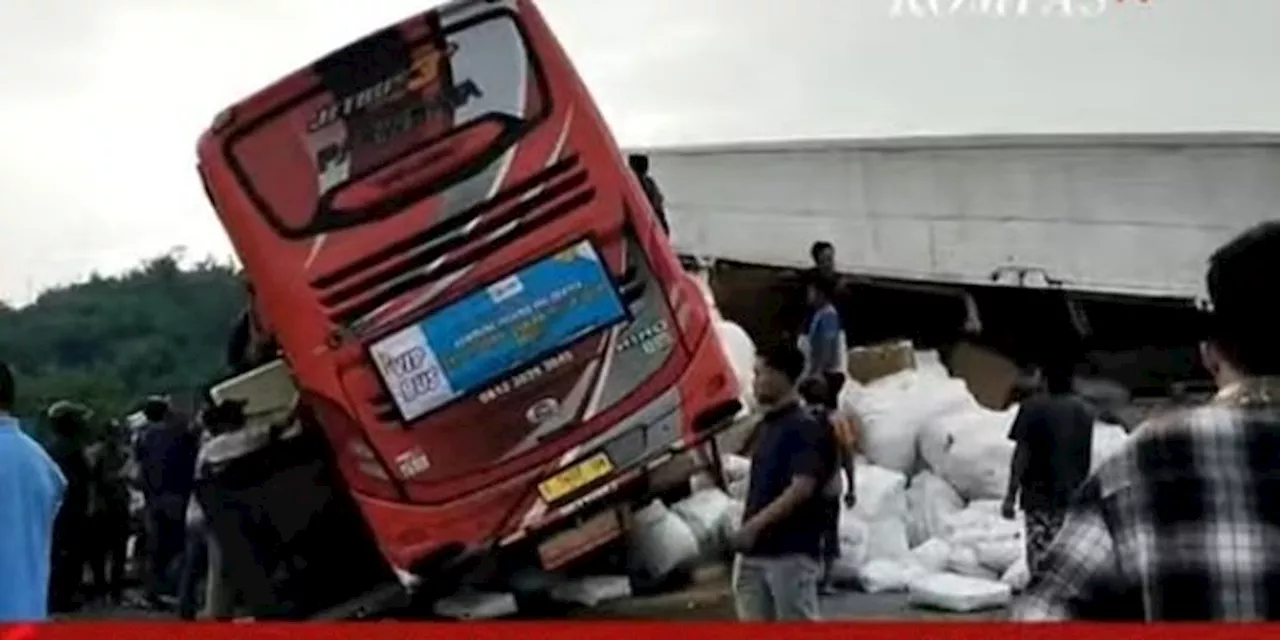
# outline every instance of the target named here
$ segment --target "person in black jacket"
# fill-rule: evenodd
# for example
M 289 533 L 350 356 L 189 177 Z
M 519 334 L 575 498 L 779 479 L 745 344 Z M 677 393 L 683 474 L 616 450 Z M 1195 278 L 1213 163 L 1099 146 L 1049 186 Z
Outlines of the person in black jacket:
M 50 406 L 46 415 L 54 435 L 47 449 L 50 457 L 58 466 L 67 481 L 65 495 L 54 524 L 50 584 L 50 609 L 54 612 L 68 612 L 76 608 L 82 595 L 83 573 L 88 557 L 89 535 L 88 516 L 92 476 L 82 443 L 90 413 L 83 406 L 67 401 L 59 401 Z
M 185 519 L 187 503 L 193 489 L 195 464 L 199 445 L 197 436 L 184 421 L 170 411 L 168 399 L 156 397 L 148 400 L 143 410 L 148 422 L 135 445 L 141 488 L 145 498 L 149 565 L 147 576 L 147 598 L 152 606 L 163 606 L 163 597 L 176 595 L 176 573 L 185 542 Z
M 121 425 L 112 423 L 103 437 L 89 449 L 90 470 L 92 474 L 92 491 L 89 515 L 90 526 L 94 534 L 90 550 L 89 564 L 94 580 L 94 592 L 114 602 L 119 601 L 123 594 L 125 565 L 130 531 L 129 494 L 125 474 L 127 458 L 123 440 L 126 436 Z

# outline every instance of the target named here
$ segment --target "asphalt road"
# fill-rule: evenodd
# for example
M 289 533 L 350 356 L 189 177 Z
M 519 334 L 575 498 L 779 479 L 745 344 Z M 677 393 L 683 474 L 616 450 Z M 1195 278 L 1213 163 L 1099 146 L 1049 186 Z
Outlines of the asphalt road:
M 727 569 L 721 566 L 709 566 L 699 570 L 693 585 L 677 591 L 642 597 L 634 597 L 603 603 L 593 608 L 577 607 L 559 607 L 537 612 L 522 612 L 518 617 L 527 620 L 552 620 L 710 621 L 733 620 L 735 616 Z M 845 591 L 833 596 L 824 597 L 822 605 L 824 619 L 835 621 L 996 621 L 1006 618 L 1004 610 L 986 611 L 969 614 L 958 614 L 919 609 L 908 604 L 906 594 L 869 594 L 856 591 Z M 91 605 L 74 614 L 58 617 L 65 620 L 87 621 L 94 620 L 174 620 L 171 614 L 103 605 Z
M 597 607 L 566 612 L 566 617 L 580 619 L 712 621 L 735 619 L 735 614 L 726 571 L 719 567 L 704 570 L 694 586 L 677 592 L 640 598 L 630 598 L 602 604 Z M 919 609 L 908 604 L 906 595 L 899 593 L 869 594 L 856 591 L 845 591 L 833 596 L 823 597 L 822 612 L 825 619 L 836 621 L 994 621 L 1006 619 L 1005 610 L 986 611 L 969 614 L 959 614 Z

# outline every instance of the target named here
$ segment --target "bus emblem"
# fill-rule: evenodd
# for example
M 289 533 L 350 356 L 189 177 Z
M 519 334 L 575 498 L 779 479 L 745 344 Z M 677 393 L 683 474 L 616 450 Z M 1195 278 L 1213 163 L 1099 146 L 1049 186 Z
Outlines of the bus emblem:
M 539 426 L 550 420 L 558 414 L 560 410 L 560 404 L 558 400 L 549 397 L 538 401 L 528 408 L 526 412 L 526 418 L 533 426 Z

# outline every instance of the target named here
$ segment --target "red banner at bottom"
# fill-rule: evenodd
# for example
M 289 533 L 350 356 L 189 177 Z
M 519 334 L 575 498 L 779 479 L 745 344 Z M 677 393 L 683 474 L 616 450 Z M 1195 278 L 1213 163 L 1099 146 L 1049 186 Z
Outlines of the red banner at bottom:
M 372 622 L 356 624 L 279 624 L 257 623 L 242 624 L 60 623 L 33 625 L 0 626 L 0 640 L 103 640 L 117 634 L 130 640 L 256 640 L 404 640 L 408 637 L 455 638 L 470 640 L 512 640 L 519 637 L 553 637 L 557 640 L 597 640 L 601 638 L 624 638 L 634 640 L 648 633 L 679 634 L 683 637 L 718 638 L 740 640 L 756 626 L 731 623 L 607 623 L 585 622 L 561 623 L 418 623 Z M 901 640 L 908 637 L 923 640 L 997 640 L 1004 637 L 1022 640 L 1079 640 L 1090 638 L 1134 640 L 1144 638 L 1203 640 L 1232 640 L 1280 637 L 1280 625 L 1206 624 L 1182 625 L 999 624 L 979 623 L 878 623 L 872 624 L 820 623 L 804 625 L 768 625 L 758 630 L 774 634 L 785 634 L 787 640 L 814 639 Z

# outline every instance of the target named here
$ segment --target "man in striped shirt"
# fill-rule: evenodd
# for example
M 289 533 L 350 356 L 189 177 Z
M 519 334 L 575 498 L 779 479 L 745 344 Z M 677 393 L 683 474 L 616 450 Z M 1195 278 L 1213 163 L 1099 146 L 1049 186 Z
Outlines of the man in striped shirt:
M 1121 619 L 1156 621 L 1259 621 L 1280 619 L 1280 476 L 1275 469 L 1280 453 L 1280 311 L 1270 299 L 1280 267 L 1280 224 L 1280 220 L 1255 227 L 1218 250 L 1211 259 L 1206 283 L 1212 306 L 1202 356 L 1220 391 L 1204 406 L 1165 414 L 1140 427 L 1128 443 L 1086 480 L 1068 509 L 1061 530 L 1046 553 L 1040 571 L 1013 610 L 1014 620 Z

